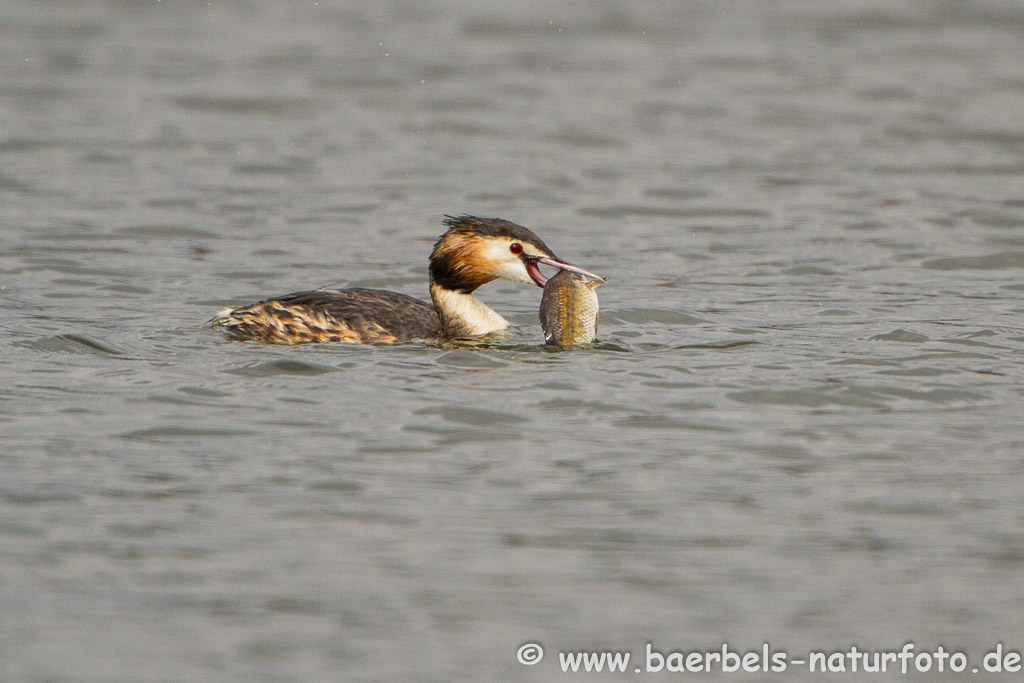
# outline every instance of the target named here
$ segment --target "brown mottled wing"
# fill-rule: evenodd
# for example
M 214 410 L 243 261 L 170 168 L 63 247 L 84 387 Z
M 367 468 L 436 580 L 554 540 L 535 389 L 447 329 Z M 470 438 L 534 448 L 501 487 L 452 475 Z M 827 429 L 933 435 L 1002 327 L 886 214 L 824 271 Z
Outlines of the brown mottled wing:
M 353 288 L 344 290 L 320 289 L 293 293 L 271 298 L 248 307 L 237 309 L 214 319 L 214 325 L 223 328 L 233 338 L 258 340 L 272 343 L 289 344 L 337 341 L 364 343 L 439 339 L 442 335 L 441 325 L 432 305 L 406 295 L 383 290 Z
M 321 289 L 295 293 L 275 298 L 284 303 L 304 306 L 323 312 L 340 321 L 375 323 L 396 333 L 402 329 L 421 336 L 440 334 L 440 322 L 432 305 L 408 295 L 385 290 L 359 288 L 342 289 Z

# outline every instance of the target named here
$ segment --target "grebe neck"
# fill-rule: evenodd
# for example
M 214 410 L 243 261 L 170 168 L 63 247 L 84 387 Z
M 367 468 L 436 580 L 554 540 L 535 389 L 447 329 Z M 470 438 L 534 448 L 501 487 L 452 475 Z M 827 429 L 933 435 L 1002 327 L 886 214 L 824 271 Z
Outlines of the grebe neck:
M 507 328 L 509 324 L 504 318 L 469 292 L 462 292 L 449 289 L 435 282 L 431 277 L 430 292 L 432 301 L 446 336 L 451 337 L 470 337 L 486 335 Z

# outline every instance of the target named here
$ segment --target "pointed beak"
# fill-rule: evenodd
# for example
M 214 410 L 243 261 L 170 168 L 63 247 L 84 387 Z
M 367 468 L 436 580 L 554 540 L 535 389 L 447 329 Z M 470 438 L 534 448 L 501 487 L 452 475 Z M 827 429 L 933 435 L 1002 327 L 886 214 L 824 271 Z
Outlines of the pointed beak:
M 538 264 L 543 264 L 583 275 L 602 282 L 606 279 L 581 268 L 546 257 L 529 255 L 525 257 L 525 262 L 527 271 L 530 276 L 538 286 L 543 287 L 548 280 L 539 270 Z

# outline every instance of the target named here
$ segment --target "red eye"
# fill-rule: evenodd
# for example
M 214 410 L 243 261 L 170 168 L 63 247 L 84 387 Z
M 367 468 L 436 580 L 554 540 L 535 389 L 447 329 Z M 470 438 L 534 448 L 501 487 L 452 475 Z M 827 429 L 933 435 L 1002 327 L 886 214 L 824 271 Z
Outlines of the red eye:
M 512 243 L 509 247 L 510 253 L 517 255 L 523 251 L 523 246 L 519 243 Z

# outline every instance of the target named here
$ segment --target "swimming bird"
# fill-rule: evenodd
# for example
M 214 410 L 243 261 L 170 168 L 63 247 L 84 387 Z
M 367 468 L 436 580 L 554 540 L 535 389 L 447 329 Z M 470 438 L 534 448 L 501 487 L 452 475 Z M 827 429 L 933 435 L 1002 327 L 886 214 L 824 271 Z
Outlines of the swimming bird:
M 340 342 L 366 343 L 412 341 L 435 342 L 450 339 L 482 337 L 508 328 L 509 322 L 473 295 L 480 286 L 499 278 L 543 287 L 547 280 L 538 267 L 542 264 L 594 277 L 592 273 L 559 260 L 548 246 L 531 230 L 506 220 L 463 215 L 457 217 L 445 216 L 447 231 L 438 238 L 429 257 L 429 290 L 432 304 L 407 295 L 385 290 L 360 288 L 308 290 L 272 297 L 249 306 L 220 311 L 208 324 L 225 332 L 230 338 L 277 344 Z

